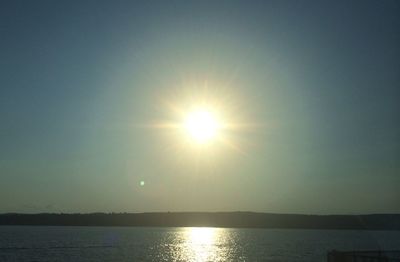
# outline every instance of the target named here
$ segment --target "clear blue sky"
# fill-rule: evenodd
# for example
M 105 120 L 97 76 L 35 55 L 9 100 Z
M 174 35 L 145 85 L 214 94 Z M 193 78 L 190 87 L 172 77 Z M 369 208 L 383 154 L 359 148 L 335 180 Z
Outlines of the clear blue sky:
M 72 212 L 223 211 L 251 211 L 293 213 L 377 213 L 400 212 L 400 15 L 400 1 L 381 1 L 70 1 L 1 1 L 0 11 L 0 212 Z M 227 107 L 228 121 L 255 124 L 247 129 L 226 131 L 225 135 L 238 149 L 227 148 L 217 143 L 202 151 L 185 147 L 177 134 L 171 135 L 171 130 L 149 128 L 150 124 L 175 118 L 162 101 L 179 104 L 189 103 L 186 96 L 208 82 L 208 98 Z

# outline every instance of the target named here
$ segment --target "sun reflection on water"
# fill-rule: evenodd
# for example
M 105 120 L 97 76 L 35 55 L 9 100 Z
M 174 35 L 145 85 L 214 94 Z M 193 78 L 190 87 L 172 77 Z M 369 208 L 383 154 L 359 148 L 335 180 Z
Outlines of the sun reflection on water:
M 220 248 L 218 243 L 221 242 L 222 233 L 220 229 L 216 228 L 200 227 L 194 227 L 185 229 L 183 238 L 183 256 L 185 261 L 222 261 L 225 256 Z
M 216 254 L 215 245 L 216 229 L 212 228 L 206 228 L 198 227 L 196 228 L 190 228 L 186 233 L 186 238 L 187 252 L 192 261 L 210 261 L 214 260 Z
M 190 242 L 197 245 L 208 245 L 213 244 L 214 240 L 215 232 L 216 231 L 214 228 L 200 227 L 196 227 L 194 228 L 190 228 L 188 231 L 188 242 Z
M 231 261 L 233 258 L 238 257 L 235 251 L 237 248 L 234 237 L 229 229 L 222 228 L 202 227 L 189 227 L 185 228 L 179 228 L 175 234 L 170 235 L 170 241 L 174 242 L 174 244 L 170 245 L 169 244 L 160 246 L 159 248 L 164 249 L 163 254 L 160 260 L 177 261 L 206 262 L 204 261 Z

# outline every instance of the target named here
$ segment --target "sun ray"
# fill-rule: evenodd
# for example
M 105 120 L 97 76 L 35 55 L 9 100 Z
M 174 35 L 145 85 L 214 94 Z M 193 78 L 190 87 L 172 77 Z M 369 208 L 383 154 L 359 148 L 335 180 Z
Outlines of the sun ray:
M 249 107 L 244 105 L 246 101 L 238 94 L 235 95 L 234 89 L 220 84 L 212 83 L 208 80 L 204 80 L 199 84 L 194 81 L 183 81 L 181 88 L 165 89 L 165 91 L 157 94 L 159 107 L 157 108 L 164 120 L 153 123 L 146 127 L 166 131 L 163 135 L 170 151 L 172 149 L 177 151 L 177 156 L 184 158 L 190 155 L 203 161 L 216 161 L 220 154 L 226 149 L 242 154 L 247 155 L 247 153 L 244 149 L 246 140 L 251 139 L 245 135 L 263 126 L 255 122 L 243 120 L 251 120 L 243 109 Z

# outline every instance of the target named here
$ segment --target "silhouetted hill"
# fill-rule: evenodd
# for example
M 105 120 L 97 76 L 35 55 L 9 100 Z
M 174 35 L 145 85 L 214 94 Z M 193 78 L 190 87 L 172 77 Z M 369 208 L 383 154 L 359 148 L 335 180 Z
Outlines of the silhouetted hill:
M 211 227 L 254 228 L 280 228 L 303 229 L 355 229 L 378 230 L 400 230 L 400 214 L 349 215 L 310 215 L 255 213 L 251 212 L 174 212 L 172 213 L 109 213 L 73 214 L 50 214 L 46 213 L 40 214 L 0 214 L 0 225 L 49 225 L 72 226 L 143 226 L 166 227 L 205 226 Z

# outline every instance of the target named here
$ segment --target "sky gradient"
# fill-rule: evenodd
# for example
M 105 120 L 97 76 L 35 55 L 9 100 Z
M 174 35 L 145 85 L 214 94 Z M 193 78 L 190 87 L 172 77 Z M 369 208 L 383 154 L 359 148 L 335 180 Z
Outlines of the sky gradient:
M 0 212 L 97 212 L 202 211 L 247 211 L 326 214 L 363 213 L 400 213 L 400 185 L 400 2 L 395 1 L 67 1 L 2 1 L 0 13 Z M 235 147 L 214 144 L 203 151 L 183 145 L 178 135 L 161 128 L 154 128 L 154 124 L 177 120 L 169 105 L 185 107 L 204 95 L 205 84 L 207 98 L 224 107 L 227 121 L 243 124 L 244 128 L 227 131 L 226 135 Z

